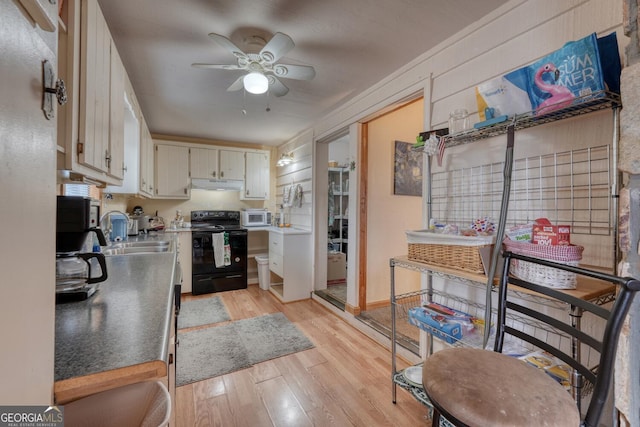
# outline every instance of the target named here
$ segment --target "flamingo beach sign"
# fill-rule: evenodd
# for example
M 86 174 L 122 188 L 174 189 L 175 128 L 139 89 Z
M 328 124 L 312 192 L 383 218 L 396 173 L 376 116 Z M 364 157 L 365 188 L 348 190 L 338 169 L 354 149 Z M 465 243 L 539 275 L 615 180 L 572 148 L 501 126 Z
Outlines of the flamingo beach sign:
M 598 97 L 604 96 L 604 90 L 619 92 L 621 66 L 618 50 L 617 39 L 615 33 L 598 39 L 595 32 L 585 38 L 567 43 L 560 49 L 551 53 L 531 64 L 484 83 L 476 87 L 476 97 L 481 120 L 485 120 L 484 111 L 493 108 L 496 115 L 511 115 L 531 112 L 538 116 L 547 114 Z

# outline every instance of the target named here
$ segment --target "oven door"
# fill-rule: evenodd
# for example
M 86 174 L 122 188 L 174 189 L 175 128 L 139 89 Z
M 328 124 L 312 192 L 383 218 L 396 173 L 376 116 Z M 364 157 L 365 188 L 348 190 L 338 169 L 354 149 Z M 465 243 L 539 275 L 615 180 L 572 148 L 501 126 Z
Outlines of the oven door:
M 247 270 L 247 230 L 236 230 L 234 231 L 228 231 L 231 251 L 231 264 L 227 266 L 216 267 L 215 263 L 212 239 L 212 234 L 224 231 L 200 231 L 192 233 L 192 275 L 205 274 L 221 274 Z

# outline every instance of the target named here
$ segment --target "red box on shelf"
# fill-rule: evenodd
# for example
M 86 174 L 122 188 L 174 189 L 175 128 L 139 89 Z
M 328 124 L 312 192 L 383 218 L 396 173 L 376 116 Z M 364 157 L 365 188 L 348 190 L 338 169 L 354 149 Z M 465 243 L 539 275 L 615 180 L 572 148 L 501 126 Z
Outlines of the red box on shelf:
M 534 223 L 532 235 L 532 243 L 540 245 L 554 246 L 557 245 L 570 245 L 570 235 L 571 227 L 568 225 L 557 225 L 535 224 Z

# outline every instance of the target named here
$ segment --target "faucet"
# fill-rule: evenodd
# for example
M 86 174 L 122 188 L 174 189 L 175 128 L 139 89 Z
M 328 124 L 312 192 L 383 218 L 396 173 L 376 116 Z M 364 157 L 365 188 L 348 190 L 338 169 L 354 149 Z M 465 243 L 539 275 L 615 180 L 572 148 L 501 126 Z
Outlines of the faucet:
M 127 224 L 127 231 L 130 227 L 130 221 L 129 215 L 125 213 L 118 210 L 111 210 L 106 212 L 101 216 L 99 220 L 98 227 L 102 229 L 105 235 L 107 242 L 110 242 L 110 236 L 112 229 L 111 219 L 111 215 L 116 213 L 122 215 L 126 218 Z M 103 222 L 106 218 L 105 226 L 103 226 Z

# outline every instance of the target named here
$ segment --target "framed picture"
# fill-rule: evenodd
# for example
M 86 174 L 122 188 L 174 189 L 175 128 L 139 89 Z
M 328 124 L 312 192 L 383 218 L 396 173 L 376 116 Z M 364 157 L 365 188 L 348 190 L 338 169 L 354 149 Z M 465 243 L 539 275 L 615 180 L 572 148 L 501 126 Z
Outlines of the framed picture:
M 423 153 L 411 151 L 412 143 L 399 141 L 395 141 L 394 148 L 394 195 L 416 196 L 421 197 L 422 193 L 423 163 Z

